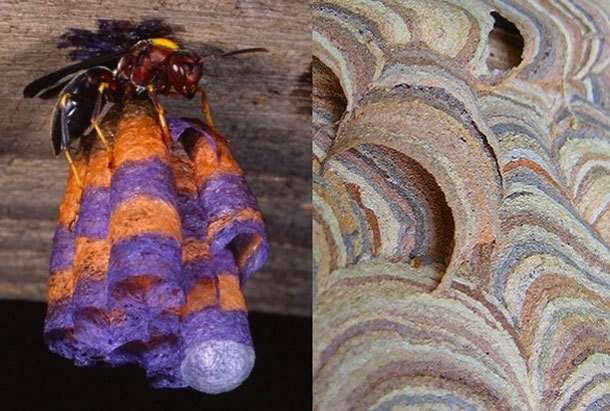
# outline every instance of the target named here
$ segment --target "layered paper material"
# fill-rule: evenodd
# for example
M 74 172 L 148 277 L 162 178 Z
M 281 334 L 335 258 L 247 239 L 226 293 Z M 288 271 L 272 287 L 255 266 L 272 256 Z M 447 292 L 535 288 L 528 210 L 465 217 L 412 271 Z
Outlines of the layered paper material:
M 256 201 L 224 138 L 200 125 L 180 119 L 168 118 L 173 140 L 178 140 L 169 150 L 163 142 L 158 125 L 152 117 L 143 115 L 123 119 L 119 124 L 113 146 L 113 166 L 103 148 L 95 146 L 76 159 L 76 166 L 83 183 L 82 191 L 72 173 L 69 177 L 53 242 L 48 288 L 48 310 L 44 331 L 46 341 L 52 351 L 81 365 L 138 363 L 143 368 L 154 387 L 191 387 L 210 393 L 226 391 L 236 387 L 247 377 L 254 363 L 254 353 L 241 286 L 266 260 L 269 248 L 261 214 Z

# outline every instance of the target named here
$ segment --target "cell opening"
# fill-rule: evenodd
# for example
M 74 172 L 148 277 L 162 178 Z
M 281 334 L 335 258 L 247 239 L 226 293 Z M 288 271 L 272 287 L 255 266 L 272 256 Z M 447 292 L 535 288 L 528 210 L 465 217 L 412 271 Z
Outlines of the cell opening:
M 332 124 L 340 120 L 347 106 L 347 100 L 339 80 L 332 70 L 318 59 L 314 57 L 312 62 L 313 82 L 312 96 L 313 114 L 312 122 L 315 130 Z
M 524 47 L 524 39 L 516 25 L 496 12 L 491 12 L 491 15 L 494 19 L 494 26 L 488 36 L 490 53 L 486 63 L 490 71 L 496 70 L 507 71 L 521 64 Z

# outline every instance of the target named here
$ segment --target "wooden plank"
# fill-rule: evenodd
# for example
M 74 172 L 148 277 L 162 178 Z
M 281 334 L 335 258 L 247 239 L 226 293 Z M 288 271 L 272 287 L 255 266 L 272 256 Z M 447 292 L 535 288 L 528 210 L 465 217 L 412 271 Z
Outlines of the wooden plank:
M 55 50 L 58 37 L 70 27 L 94 29 L 98 18 L 130 19 L 137 22 L 143 18 L 162 18 L 178 29 L 177 38 L 192 50 L 207 52 L 252 47 L 267 47 L 270 53 L 231 57 L 207 64 L 203 80 L 218 130 L 230 139 L 232 149 L 260 203 L 273 247 L 269 263 L 247 284 L 246 293 L 251 310 L 310 315 L 311 309 L 311 67 L 311 18 L 310 3 L 301 1 L 218 1 L 207 3 L 184 1 L 167 2 L 137 0 L 119 8 L 104 2 L 85 0 L 71 4 L 38 0 L 26 3 L 6 2 L 0 4 L 0 36 L 0 70 L 3 74 L 0 93 L 5 109 L 0 111 L 0 187 L 0 260 L 0 297 L 40 300 L 44 297 L 50 242 L 67 172 L 67 164 L 62 160 L 53 158 L 48 140 L 48 124 L 54 101 L 23 100 L 22 87 L 36 77 L 69 64 L 65 51 Z M 163 100 L 167 110 L 174 115 L 201 117 L 198 101 Z

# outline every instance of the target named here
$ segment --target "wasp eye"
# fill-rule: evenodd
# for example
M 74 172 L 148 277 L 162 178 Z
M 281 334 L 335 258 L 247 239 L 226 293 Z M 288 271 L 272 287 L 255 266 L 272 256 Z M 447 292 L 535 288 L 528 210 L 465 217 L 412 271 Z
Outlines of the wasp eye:
M 185 76 L 185 72 L 184 68 L 180 65 L 176 63 L 175 63 L 171 65 L 171 70 L 173 75 L 178 76 L 178 77 Z
M 172 56 L 172 61 L 169 62 L 169 77 L 171 85 L 177 90 L 181 90 L 184 86 L 186 82 L 186 74 L 183 66 L 180 62 L 178 56 L 176 57 Z

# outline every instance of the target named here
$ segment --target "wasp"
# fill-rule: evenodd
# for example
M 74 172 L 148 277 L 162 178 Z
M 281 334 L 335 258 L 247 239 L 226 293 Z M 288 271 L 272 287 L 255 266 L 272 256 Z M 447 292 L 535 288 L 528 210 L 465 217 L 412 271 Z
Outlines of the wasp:
M 201 95 L 201 107 L 208 126 L 213 129 L 214 125 L 206 95 L 199 83 L 202 77 L 204 64 L 216 58 L 239 54 L 257 52 L 267 52 L 265 48 L 249 48 L 211 55 L 201 58 L 196 53 L 182 48 L 174 41 L 166 37 L 155 37 L 140 40 L 124 49 L 96 56 L 45 75 L 28 84 L 23 91 L 24 97 L 32 98 L 40 93 L 39 97 L 46 99 L 60 94 L 52 116 L 51 139 L 55 156 L 64 153 L 79 185 L 82 185 L 69 150 L 71 145 L 90 129 L 94 129 L 109 155 L 109 164 L 113 164 L 109 144 L 100 127 L 105 105 L 109 103 L 119 104 L 129 97 L 149 99 L 156 111 L 165 142 L 169 144 L 172 140 L 158 95 L 191 99 L 198 93 Z M 61 84 L 60 81 L 71 74 L 75 76 Z

